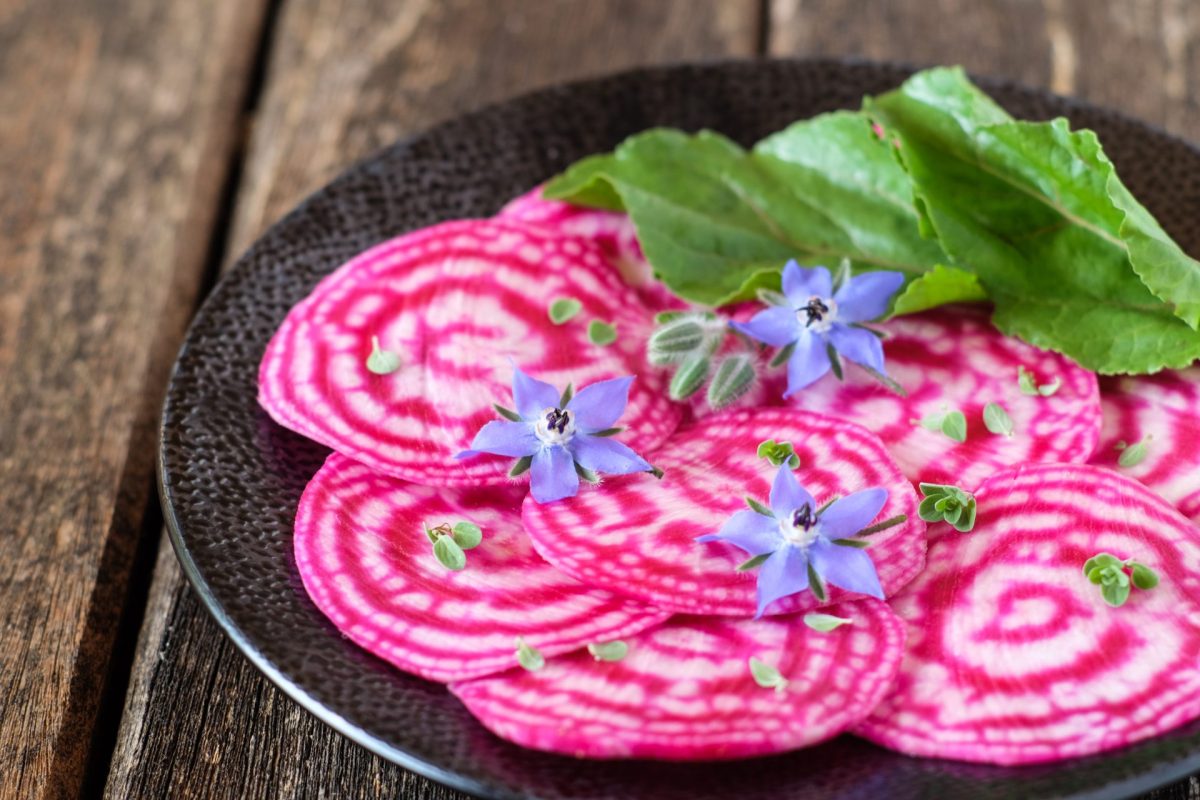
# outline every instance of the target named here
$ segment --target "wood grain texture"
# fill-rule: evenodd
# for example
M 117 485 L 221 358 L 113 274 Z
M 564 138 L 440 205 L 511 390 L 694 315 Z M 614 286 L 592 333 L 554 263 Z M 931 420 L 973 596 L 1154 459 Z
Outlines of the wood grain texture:
M 488 1 L 290 0 L 278 20 L 262 103 L 238 196 L 230 253 L 237 254 L 270 222 L 354 160 L 403 135 L 425 128 L 437 120 L 538 86 L 641 64 L 755 53 L 759 29 L 758 0 L 570 0 L 566 2 Z M 107 789 L 109 797 L 396 797 L 447 800 L 464 796 L 410 774 L 343 739 L 274 689 L 229 644 L 184 584 L 169 546 L 163 544 Z
M 1183 0 L 771 0 L 767 50 L 774 56 L 835 55 L 901 61 L 919 65 L 960 64 L 979 74 L 1007 78 L 1118 109 L 1192 139 L 1200 139 L 1200 2 Z
M 170 361 L 178 346 L 203 275 L 207 245 L 235 140 L 242 92 L 253 56 L 263 4 L 247 1 L 129 0 L 120 4 L 59 0 L 0 2 L 0 334 L 0 749 L 0 798 L 72 797 L 80 789 L 134 553 L 152 487 L 156 419 Z

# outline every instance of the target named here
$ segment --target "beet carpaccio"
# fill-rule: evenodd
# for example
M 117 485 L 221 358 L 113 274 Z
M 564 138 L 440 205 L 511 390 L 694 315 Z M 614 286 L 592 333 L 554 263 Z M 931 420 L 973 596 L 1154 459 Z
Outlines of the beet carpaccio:
M 258 400 L 275 421 L 334 450 L 302 495 L 295 522 L 296 569 L 314 605 L 352 642 L 401 670 L 444 685 L 491 733 L 528 748 L 588 759 L 720 760 L 768 755 L 856 735 L 910 756 L 1012 765 L 1072 759 L 1131 745 L 1200 718 L 1200 367 L 1188 366 L 1187 339 L 1135 341 L 1063 328 L 1096 324 L 1089 310 L 1051 325 L 1039 315 L 1064 299 L 1033 297 L 1039 276 L 1012 277 L 1031 240 L 1071 233 L 1078 215 L 1029 214 L 1045 224 L 1024 234 L 1005 228 L 1036 190 L 999 200 L 1000 187 L 951 219 L 927 173 L 939 169 L 931 142 L 904 139 L 906 106 L 891 100 L 888 114 L 860 127 L 835 114 L 809 132 L 799 123 L 750 153 L 715 135 L 652 131 L 582 163 L 484 219 L 449 221 L 381 243 L 335 270 L 289 313 L 261 359 Z M 769 185 L 781 173 L 801 182 L 841 147 L 863 147 L 862 170 L 810 219 L 770 219 L 786 198 Z M 1190 307 L 1153 275 L 1174 254 L 1158 239 L 1155 264 L 1142 263 L 1141 239 L 1107 256 L 1105 287 L 1120 284 L 1111 258 L 1122 258 L 1184 324 Z M 818 236 L 865 187 L 894 198 L 861 225 Z M 686 157 L 694 169 L 676 180 L 661 166 Z M 904 216 L 895 198 L 917 192 L 924 204 Z M 813 152 L 815 131 L 840 137 Z M 980 248 L 976 265 L 963 256 L 964 241 Z M 1096 308 L 1108 302 L 1096 276 Z

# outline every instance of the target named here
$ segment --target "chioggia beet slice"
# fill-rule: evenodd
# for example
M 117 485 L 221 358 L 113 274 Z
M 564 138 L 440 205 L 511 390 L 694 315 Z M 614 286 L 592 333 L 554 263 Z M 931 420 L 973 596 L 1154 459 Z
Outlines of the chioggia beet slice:
M 819 504 L 861 490 L 882 487 L 889 495 L 876 521 L 907 515 L 906 521 L 870 537 L 869 553 L 885 594 L 894 592 L 914 577 L 924 564 L 924 523 L 918 518 L 916 493 L 877 438 L 857 425 L 809 412 L 786 408 L 731 410 L 682 427 L 649 460 L 665 473 L 660 481 L 646 474 L 608 478 L 598 486 L 583 487 L 576 497 L 545 506 L 527 500 L 522 508 L 525 526 L 539 552 L 553 564 L 586 583 L 682 613 L 745 616 L 756 614 L 759 570 L 737 570 L 750 557 L 740 548 L 726 541 L 697 542 L 696 537 L 718 532 L 736 512 L 747 510 L 746 495 L 766 504 L 779 469 L 757 454 L 758 445 L 768 439 L 791 443 L 800 462 L 794 476 Z M 790 613 L 861 596 L 831 585 L 825 602 L 806 589 L 779 599 L 767 608 L 766 614 Z
M 516 636 L 548 656 L 633 634 L 666 620 L 668 614 L 581 584 L 544 562 L 533 550 L 520 525 L 519 508 L 523 492 L 516 487 L 457 489 L 422 487 L 372 472 L 369 468 L 334 453 L 305 489 L 297 515 L 294 546 L 298 569 L 313 603 L 352 641 L 409 673 L 440 682 L 468 679 L 516 666 Z M 482 542 L 465 552 L 466 567 L 455 572 L 440 562 L 424 529 L 468 521 L 482 529 Z
M 653 317 L 608 264 L 606 254 L 593 243 L 513 220 L 449 222 L 399 237 L 367 251 L 333 273 L 292 310 L 268 346 L 259 373 L 259 401 L 278 422 L 382 472 L 429 485 L 505 484 L 512 460 L 489 456 L 463 461 L 453 460 L 486 422 L 497 418 L 493 403 L 510 406 L 514 364 L 535 378 L 563 387 L 572 382 L 575 388 L 606 379 L 635 374 L 621 440 L 638 451 L 649 451 L 668 436 L 681 414 L 666 398 L 661 376 L 644 368 L 644 345 Z M 559 325 L 550 320 L 548 307 L 559 298 L 573 298 L 581 305 L 578 314 Z M 593 319 L 616 326 L 617 340 L 605 346 L 592 343 L 587 332 Z M 388 361 L 368 367 L 377 342 Z
M 825 633 L 813 630 L 797 615 L 754 620 L 683 616 L 627 640 L 628 654 L 617 662 L 597 661 L 586 651 L 547 660 L 544 668 L 535 672 L 517 670 L 450 686 L 452 690 L 493 733 L 523 746 L 580 757 L 603 759 L 644 758 L 671 760 L 728 759 L 775 753 L 811 745 L 835 736 L 868 714 L 892 682 L 903 652 L 903 627 L 882 601 L 865 600 L 833 606 L 828 612 L 851 621 Z M 765 664 L 775 681 L 761 686 L 749 667 L 751 657 Z
M 1100 424 L 1099 394 L 1095 375 L 1060 355 L 1039 349 L 996 331 L 982 309 L 954 308 L 895 318 L 874 327 L 888 334 L 884 344 L 887 373 L 906 390 L 908 397 L 900 397 L 853 365 L 846 365 L 844 383 L 829 375 L 795 394 L 788 400 L 797 406 L 849 418 L 878 434 L 906 474 L 913 481 L 956 485 L 969 491 L 998 469 L 1034 462 L 1086 462 L 1096 447 Z M 957 410 L 966 420 L 966 441 L 960 443 L 938 429 L 931 430 L 919 423 L 924 419 L 936 428 L 936 416 Z M 1013 423 L 1012 436 L 996 434 L 986 428 L 983 409 L 991 402 L 1001 406 Z M 1028 372 L 1033 395 L 1022 392 L 1019 377 L 1021 367 Z
M 509 202 L 499 213 L 498 217 L 515 219 L 548 227 L 567 235 L 583 237 L 593 241 L 608 251 L 625 282 L 636 289 L 641 299 L 654 311 L 681 309 L 687 307 L 686 303 L 670 293 L 662 283 L 653 277 L 652 268 L 644 256 L 637 238 L 634 226 L 628 215 L 623 213 L 574 205 L 542 197 L 540 186 Z
M 1100 752 L 1152 737 L 1200 715 L 1200 531 L 1166 502 L 1130 478 L 1090 465 L 1034 465 L 993 475 L 977 492 L 978 520 L 972 533 L 959 534 L 943 522 L 931 527 L 927 569 L 891 600 L 893 609 L 908 625 L 907 650 L 895 687 L 856 732 L 880 744 L 913 755 L 1005 764 L 1044 762 Z M 1152 589 L 1130 588 L 1124 604 L 1113 608 L 1083 572 L 1084 564 L 1099 554 L 1137 561 L 1155 571 L 1161 581 Z
M 1091 463 L 1110 467 L 1137 479 L 1172 503 L 1194 522 L 1200 523 L 1200 367 L 1175 372 L 1167 371 L 1151 376 L 1108 378 L 1101 381 L 1101 402 L 1104 414 L 1100 442 Z

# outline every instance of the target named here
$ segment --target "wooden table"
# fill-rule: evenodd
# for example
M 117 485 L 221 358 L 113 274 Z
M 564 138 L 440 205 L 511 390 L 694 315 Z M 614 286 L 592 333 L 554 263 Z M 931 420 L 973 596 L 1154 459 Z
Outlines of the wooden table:
M 544 84 L 649 63 L 755 55 L 851 55 L 925 63 L 954 63 L 1113 106 L 1186 136 L 1200 132 L 1200 2 L 1190 0 L 245 0 L 0 0 L 0 799 L 106 794 L 115 798 L 462 797 L 369 754 L 326 728 L 268 684 L 226 641 L 185 584 L 164 539 L 153 481 L 156 421 L 168 370 L 193 310 L 216 276 L 265 226 L 344 167 L 388 142 L 449 116 Z M 1200 798 L 1196 779 L 1156 793 L 1155 798 Z

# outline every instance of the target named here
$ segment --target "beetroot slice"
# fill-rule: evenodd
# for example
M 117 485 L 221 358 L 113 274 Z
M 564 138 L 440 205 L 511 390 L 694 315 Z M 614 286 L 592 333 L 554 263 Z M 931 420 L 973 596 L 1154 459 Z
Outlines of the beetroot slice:
M 629 654 L 620 662 L 597 662 L 585 651 L 550 660 L 540 672 L 515 671 L 450 686 L 452 690 L 484 725 L 501 737 L 527 747 L 581 757 L 605 759 L 648 758 L 675 760 L 726 759 L 775 753 L 815 744 L 841 732 L 867 715 L 892 682 L 903 652 L 903 627 L 883 602 L 866 600 L 838 605 L 829 611 L 853 622 L 825 633 L 812 630 L 796 615 L 752 621 L 703 617 L 680 617 L 628 640 Z M 776 668 L 789 683 L 779 692 L 756 684 L 747 662 L 752 656 Z
M 1101 421 L 1096 377 L 1059 354 L 1043 351 L 997 332 L 980 309 L 958 308 L 896 318 L 876 326 L 889 335 L 884 345 L 887 371 L 909 393 L 906 398 L 894 394 L 856 367 L 847 365 L 844 384 L 831 375 L 793 395 L 788 401 L 797 406 L 851 419 L 878 434 L 908 477 L 914 481 L 956 485 L 971 491 L 995 471 L 1017 465 L 1042 462 L 1086 462 L 1096 446 Z M 966 443 L 958 443 L 941 432 L 929 430 L 913 422 L 946 409 L 963 411 L 969 425 Z M 990 433 L 983 422 L 983 407 L 992 402 L 1002 405 L 1016 426 L 1011 438 Z M 1017 381 L 1020 366 L 1032 373 L 1037 386 L 1062 381 L 1059 390 L 1049 397 L 1023 395 Z
M 644 368 L 644 344 L 652 323 L 651 314 L 608 265 L 604 252 L 588 241 L 512 220 L 450 222 L 400 237 L 365 252 L 327 278 L 289 314 L 267 348 L 259 374 L 259 401 L 278 422 L 387 474 L 430 485 L 506 484 L 511 460 L 489 456 L 456 462 L 452 455 L 466 448 L 479 428 L 497 416 L 491 404 L 511 405 L 513 362 L 538 379 L 563 387 L 570 382 L 578 389 L 593 382 L 631 374 L 639 375 L 631 390 L 621 440 L 640 452 L 652 449 L 674 429 L 681 413 L 666 398 L 661 374 Z M 400 368 L 388 375 L 374 374 L 366 368 L 374 337 L 400 360 Z M 552 324 L 547 311 L 554 298 L 575 297 L 583 304 L 581 313 L 563 325 Z M 606 347 L 589 343 L 587 329 L 594 318 L 617 325 L 618 340 Z
M 654 311 L 684 309 L 688 305 L 671 293 L 661 282 L 654 278 L 652 268 L 643 255 L 632 220 L 624 213 L 583 207 L 543 198 L 540 186 L 509 202 L 499 213 L 498 217 L 515 219 L 544 226 L 570 236 L 579 236 L 593 241 L 610 253 L 613 261 L 625 282 L 636 289 L 643 302 Z
M 756 611 L 756 572 L 736 570 L 749 556 L 730 542 L 695 542 L 697 536 L 717 532 L 735 511 L 746 510 L 745 495 L 766 502 L 777 468 L 755 454 L 759 443 L 769 438 L 792 443 L 801 463 L 795 474 L 819 503 L 866 488 L 883 487 L 891 493 L 877 520 L 905 514 L 908 521 L 871 537 L 869 550 L 886 595 L 913 579 L 924 563 L 924 523 L 917 517 L 917 495 L 876 437 L 857 425 L 795 409 L 748 409 L 722 413 L 682 427 L 649 460 L 666 473 L 660 481 L 646 474 L 608 478 L 598 487 L 584 487 L 576 497 L 544 506 L 527 500 L 522 509 L 525 526 L 539 552 L 552 563 L 582 581 L 682 613 L 752 616 Z M 826 604 L 806 590 L 771 604 L 767 613 L 787 613 L 863 596 L 831 586 Z
M 588 644 L 633 634 L 664 621 L 668 614 L 582 585 L 538 558 L 521 528 L 518 513 L 523 493 L 515 487 L 460 489 L 422 487 L 381 475 L 335 452 L 305 489 L 297 515 L 294 546 L 298 568 L 308 593 L 320 610 L 351 640 L 409 673 L 440 682 L 468 679 L 514 667 L 517 635 L 548 656 L 573 650 Z M 436 559 L 423 528 L 462 520 L 473 522 L 483 529 L 482 544 L 466 551 L 467 567 L 451 572 Z
M 1043 762 L 1100 752 L 1154 736 L 1200 715 L 1200 532 L 1164 501 L 1137 483 L 1106 469 L 1084 465 L 1036 465 L 995 475 L 979 489 L 977 527 L 961 535 L 943 523 L 931 527 L 927 569 L 892 599 L 893 610 L 908 623 L 908 649 L 894 689 L 856 733 L 907 754 L 1003 764 Z M 1086 560 L 1102 552 L 1139 561 L 1157 571 L 1162 581 L 1154 590 L 1134 590 L 1125 605 L 1111 609 L 1081 571 Z
M 1107 378 L 1101 382 L 1101 402 L 1104 417 L 1099 445 L 1091 463 L 1113 468 L 1138 480 L 1171 502 L 1192 521 L 1200 523 L 1200 368 L 1194 367 L 1183 371 L 1161 373 L 1151 376 Z M 1116 447 L 1123 441 L 1129 446 L 1145 441 L 1142 461 L 1121 467 L 1119 461 L 1123 452 Z

